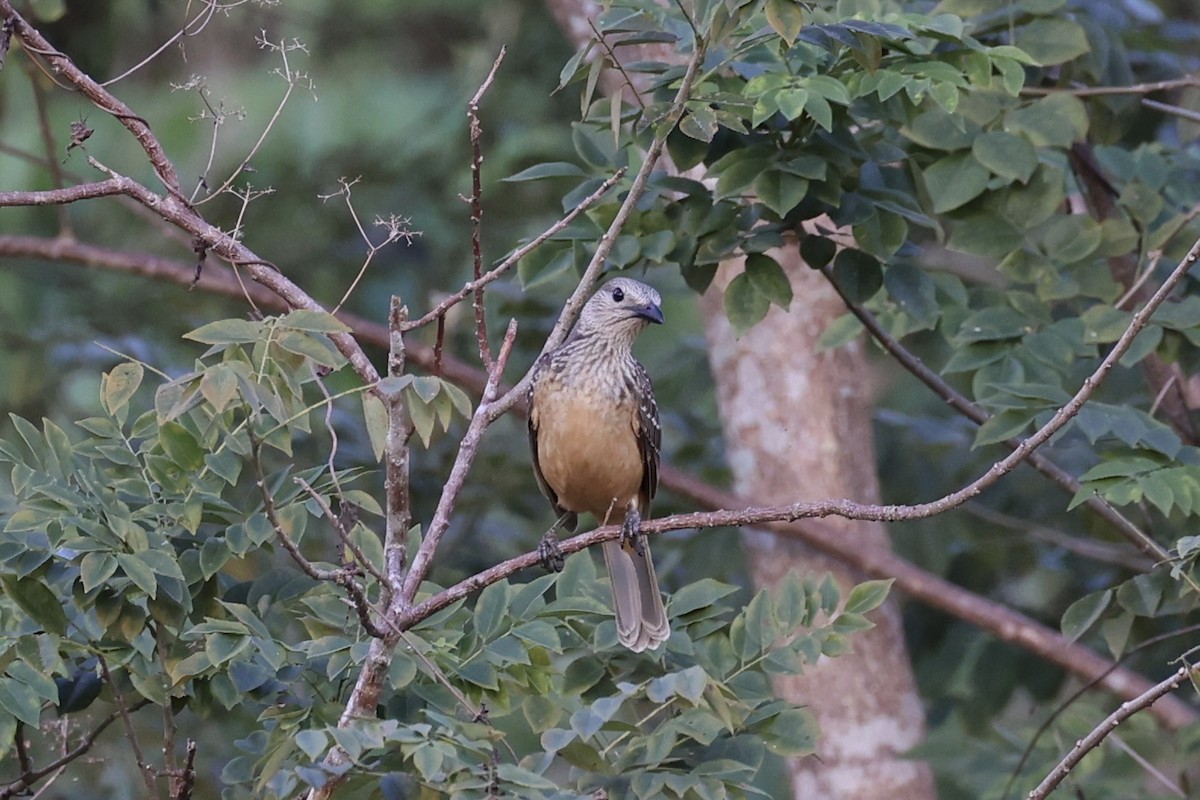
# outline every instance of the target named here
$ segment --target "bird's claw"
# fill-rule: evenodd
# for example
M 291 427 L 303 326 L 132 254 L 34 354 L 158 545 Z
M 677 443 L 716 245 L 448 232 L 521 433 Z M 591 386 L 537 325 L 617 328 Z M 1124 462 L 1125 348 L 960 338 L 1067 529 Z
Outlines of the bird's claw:
M 646 549 L 644 536 L 640 533 L 640 515 L 631 510 L 627 515 L 621 529 L 620 543 L 623 548 L 631 549 L 640 556 L 645 556 Z
M 544 535 L 538 545 L 537 552 L 542 565 L 547 571 L 561 572 L 564 566 L 565 560 L 557 536 L 551 530 Z

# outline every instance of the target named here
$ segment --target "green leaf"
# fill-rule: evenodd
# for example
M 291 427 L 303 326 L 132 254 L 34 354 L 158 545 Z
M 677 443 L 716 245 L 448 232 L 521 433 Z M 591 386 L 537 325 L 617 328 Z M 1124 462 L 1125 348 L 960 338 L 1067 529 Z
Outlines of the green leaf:
M 382 460 L 386 447 L 389 423 L 387 407 L 381 399 L 371 392 L 365 391 L 360 394 L 362 403 L 365 425 L 375 458 L 377 462 Z
M 40 703 L 35 693 L 25 684 L 7 676 L 0 676 L 0 707 L 7 711 L 19 720 L 32 728 L 36 729 L 40 723 Z
M 1089 52 L 1090 48 L 1085 31 L 1081 25 L 1064 17 L 1036 18 L 1030 22 L 1016 29 L 1013 44 L 1041 66 L 1050 66 L 1064 63 Z
M 61 601 L 40 579 L 32 577 L 16 578 L 11 575 L 2 575 L 0 581 L 5 595 L 13 601 L 32 619 L 51 633 L 65 635 L 67 627 L 67 620 Z
M 1019 338 L 1034 329 L 1031 321 L 1014 309 L 1004 306 L 992 306 L 973 313 L 961 322 L 953 341 L 956 346 L 979 342 Z
M 476 632 L 484 641 L 489 640 L 499 633 L 503 622 L 507 616 L 508 604 L 508 589 L 509 585 L 507 581 L 501 581 L 487 586 L 480 594 L 476 602 L 474 610 L 474 624 Z
M 329 312 L 304 309 L 296 309 L 281 317 L 279 323 L 281 327 L 313 333 L 329 334 L 336 333 L 348 333 L 352 330 Z
M 1001 131 L 988 131 L 977 136 L 972 145 L 972 154 L 977 161 L 997 176 L 1026 183 L 1032 176 L 1038 165 L 1037 152 L 1023 136 Z
M 832 272 L 835 282 L 853 303 L 860 304 L 868 301 L 876 294 L 883 284 L 883 272 L 880 262 L 873 256 L 862 251 L 848 248 L 839 252 L 835 258 Z
M 888 267 L 884 274 L 884 284 L 889 295 L 907 315 L 926 326 L 932 327 L 942 312 L 936 298 L 936 287 L 925 271 L 906 262 L 898 262 Z
M 786 311 L 792 302 L 793 292 L 790 282 L 782 267 L 772 258 L 764 254 L 757 253 L 746 256 L 745 271 L 752 286 L 772 303 Z
M 160 442 L 165 453 L 173 462 L 186 472 L 198 472 L 204 465 L 204 452 L 195 438 L 183 425 L 175 422 L 167 422 L 159 427 Z
M 866 581 L 853 587 L 848 596 L 844 608 L 844 613 L 866 613 L 880 606 L 887 597 L 894 579 Z
M 746 332 L 764 318 L 770 306 L 770 301 L 753 286 L 747 273 L 743 272 L 734 277 L 726 289 L 724 300 L 725 312 L 736 333 L 740 335 Z
M 142 365 L 134 362 L 119 364 L 109 372 L 102 375 L 101 382 L 101 398 L 106 411 L 111 415 L 116 415 L 118 411 L 126 405 L 138 388 L 143 380 L 144 372 Z
M 716 133 L 718 125 L 715 111 L 707 105 L 693 100 L 687 104 L 687 112 L 681 120 L 678 129 L 687 136 L 702 142 L 711 142 Z
M 586 175 L 583 169 L 575 164 L 567 162 L 543 162 L 525 169 L 501 180 L 508 182 L 518 182 L 536 180 L 549 177 L 582 177 Z
M 822 352 L 842 346 L 852 341 L 861 334 L 864 329 L 863 324 L 852 313 L 847 313 L 840 316 L 827 326 L 817 344 L 817 352 Z
M 764 10 L 768 23 L 775 32 L 789 47 L 794 43 L 804 24 L 804 12 L 800 4 L 794 0 L 767 0 Z
M 297 732 L 294 738 L 296 746 L 308 756 L 311 760 L 315 761 L 323 754 L 329 743 L 328 735 L 323 731 L 309 729 Z
M 801 240 L 800 247 L 801 257 L 808 266 L 814 269 L 822 268 L 831 262 L 837 253 L 837 245 L 830 239 L 812 234 L 806 236 Z
M 133 583 L 150 597 L 155 598 L 157 591 L 157 580 L 154 573 L 146 563 L 132 554 L 124 553 L 117 553 L 116 558 L 125 575 L 131 579 Z
M 754 192 L 762 202 L 780 217 L 784 217 L 804 199 L 808 191 L 809 180 L 778 169 L 768 169 L 760 174 L 753 182 Z
M 255 342 L 263 337 L 268 325 L 266 322 L 262 322 L 239 319 L 227 319 L 213 322 L 184 334 L 183 338 L 211 345 L 223 345 Z
M 710 578 L 705 578 L 687 585 L 670 596 L 669 604 L 671 617 L 680 617 L 702 608 L 706 608 L 714 605 L 721 599 L 738 591 L 736 586 L 720 582 Z
M 933 201 L 933 209 L 935 213 L 944 213 L 958 208 L 978 197 L 986 188 L 991 173 L 968 152 L 951 154 L 935 162 L 924 170 L 922 174 L 926 188 Z
M 1113 598 L 1113 593 L 1111 589 L 1106 589 L 1102 591 L 1089 594 L 1072 603 L 1063 614 L 1061 622 L 1061 630 L 1069 642 L 1074 642 L 1088 630 L 1092 627 L 1109 606 Z
M 204 372 L 200 384 L 200 392 L 217 413 L 223 412 L 238 394 L 238 377 L 234 369 L 228 363 L 221 363 L 211 367 Z
M 1132 318 L 1132 313 L 1106 305 L 1095 305 L 1083 312 L 1080 317 L 1085 327 L 1083 342 L 1090 344 L 1104 344 L 1117 341 L 1124 333 L 1128 327 Z
M 1057 93 L 1011 110 L 1004 116 L 1004 129 L 1010 132 L 1024 134 L 1035 147 L 1046 147 L 1065 148 L 1084 138 L 1088 129 L 1088 114 L 1083 102 L 1074 96 L 1064 93 Z

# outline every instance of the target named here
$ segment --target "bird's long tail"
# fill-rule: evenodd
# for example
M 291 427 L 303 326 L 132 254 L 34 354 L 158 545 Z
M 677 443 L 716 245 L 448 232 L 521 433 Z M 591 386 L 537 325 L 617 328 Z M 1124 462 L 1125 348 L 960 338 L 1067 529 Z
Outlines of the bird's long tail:
M 621 644 L 635 652 L 656 648 L 670 636 L 669 624 L 663 604 L 648 544 L 643 540 L 642 552 L 638 553 L 631 545 L 624 546 L 618 541 L 606 541 L 602 546 L 612 585 L 613 601 L 618 637 Z

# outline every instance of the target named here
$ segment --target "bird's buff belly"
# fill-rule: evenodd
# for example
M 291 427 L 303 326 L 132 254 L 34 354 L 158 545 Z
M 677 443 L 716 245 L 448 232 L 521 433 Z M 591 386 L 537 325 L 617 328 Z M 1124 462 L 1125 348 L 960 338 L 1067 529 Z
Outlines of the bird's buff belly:
M 568 396 L 540 406 L 537 423 L 539 431 L 539 461 L 544 477 L 557 496 L 560 508 L 579 513 L 590 512 L 600 520 L 615 523 L 623 520 L 625 508 L 636 499 L 641 485 L 643 468 L 632 423 L 632 414 L 608 404 L 600 406 L 577 396 Z M 551 442 L 558 443 L 556 447 L 546 446 Z

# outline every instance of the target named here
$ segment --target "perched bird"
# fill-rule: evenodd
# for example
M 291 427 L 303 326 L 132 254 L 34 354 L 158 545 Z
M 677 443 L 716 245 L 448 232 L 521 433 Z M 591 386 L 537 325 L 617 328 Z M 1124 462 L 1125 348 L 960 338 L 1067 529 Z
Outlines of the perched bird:
M 669 627 L 648 546 L 640 532 L 641 519 L 650 515 L 650 503 L 657 489 L 661 433 L 658 411 L 649 377 L 632 353 L 633 341 L 650 323 L 663 323 L 659 292 L 641 282 L 622 277 L 609 281 L 588 300 L 572 333 L 558 348 L 543 355 L 536 364 L 529 391 L 529 431 L 535 474 L 541 489 L 561 516 L 543 539 L 540 550 L 547 565 L 560 570 L 562 563 L 555 532 L 560 526 L 574 531 L 579 513 L 592 513 L 601 524 L 622 524 L 620 540 L 603 542 L 603 550 L 612 585 L 614 610 L 619 641 L 634 652 L 655 648 L 669 637 Z

